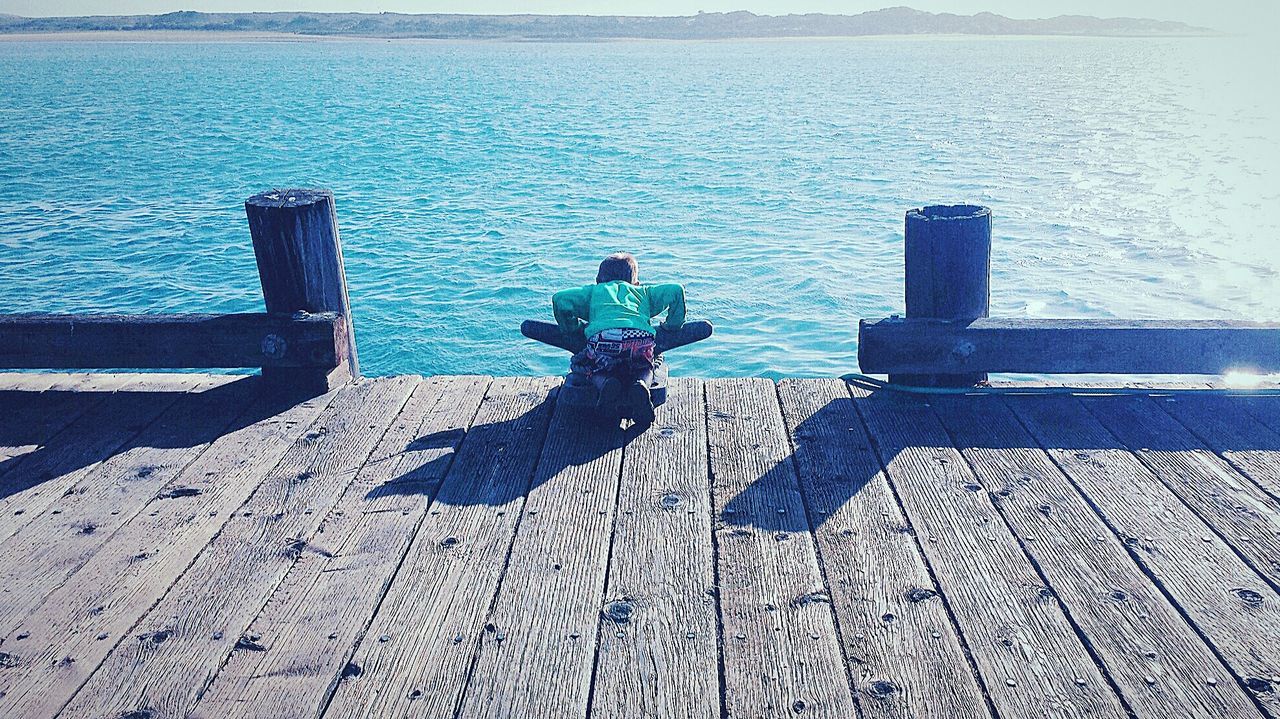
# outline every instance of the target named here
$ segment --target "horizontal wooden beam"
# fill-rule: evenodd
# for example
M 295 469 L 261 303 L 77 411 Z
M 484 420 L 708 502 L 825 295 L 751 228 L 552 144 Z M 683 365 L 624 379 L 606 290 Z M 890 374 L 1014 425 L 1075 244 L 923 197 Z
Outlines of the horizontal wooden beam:
M 1280 323 L 1213 321 L 1038 319 L 989 318 L 960 321 L 891 318 L 861 321 L 859 335 L 859 363 L 863 372 L 874 374 L 959 374 L 977 372 L 1092 374 L 1222 374 L 1228 371 L 1280 372 Z
M 338 313 L 300 314 L 296 315 L 259 313 L 220 315 L 193 314 L 165 315 L 77 315 L 21 314 L 0 315 L 0 368 L 100 369 L 105 368 L 335 368 L 346 358 L 346 323 Z

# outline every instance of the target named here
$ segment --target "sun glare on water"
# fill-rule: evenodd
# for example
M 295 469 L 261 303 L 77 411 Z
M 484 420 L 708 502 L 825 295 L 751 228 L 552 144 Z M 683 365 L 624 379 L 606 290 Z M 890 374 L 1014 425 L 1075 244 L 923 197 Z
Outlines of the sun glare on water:
M 1226 387 L 1234 389 L 1250 389 L 1280 383 L 1280 374 L 1264 374 L 1243 370 L 1233 370 L 1223 374 L 1223 382 Z

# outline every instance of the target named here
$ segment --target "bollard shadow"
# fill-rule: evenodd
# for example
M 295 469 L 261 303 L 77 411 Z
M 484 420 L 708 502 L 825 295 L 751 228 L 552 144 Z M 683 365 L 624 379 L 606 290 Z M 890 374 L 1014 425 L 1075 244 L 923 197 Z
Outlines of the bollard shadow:
M 398 496 L 429 496 L 435 494 L 456 457 L 453 453 L 446 453 L 435 457 L 400 475 L 384 483 L 374 487 L 366 493 L 365 500 L 372 500 L 383 497 Z M 439 449 L 439 447 L 414 449 L 412 444 L 405 448 L 405 452 L 423 451 L 427 449 Z M 450 432 L 441 432 L 440 434 L 450 434 Z M 453 434 L 464 434 L 459 431 Z
M 787 429 L 793 440 L 793 452 L 779 462 L 727 502 L 720 518 L 726 526 L 749 527 L 760 531 L 794 533 L 816 530 L 836 511 L 854 498 L 879 472 L 880 468 L 863 433 L 848 432 L 848 427 L 862 426 L 850 399 L 840 398 L 828 402 L 797 425 Z M 802 512 L 788 510 L 787 505 L 804 507 Z M 801 501 L 795 501 L 797 491 Z
M 0 501 L 24 493 L 38 493 L 44 484 L 138 448 L 177 449 L 196 447 L 213 441 L 220 436 L 267 419 L 308 398 L 263 388 L 255 374 L 240 379 L 199 392 L 167 391 L 134 391 L 98 392 L 88 391 L 2 392 L 0 398 L 0 450 L 9 455 L 0 461 Z M 135 473 L 141 470 L 135 466 L 112 468 Z
M 405 452 L 450 449 L 454 450 L 369 491 L 366 497 L 370 499 L 387 495 L 435 494 L 434 503 L 458 506 L 501 506 L 519 499 L 569 467 L 588 464 L 623 446 L 635 434 L 589 422 L 581 422 L 573 408 L 557 406 L 554 392 L 538 405 L 512 419 L 476 424 L 466 429 L 453 429 L 421 436 L 407 445 Z M 443 478 L 435 488 L 423 479 L 448 469 Z
M 794 451 L 728 501 L 720 519 L 727 526 L 742 526 L 770 532 L 816 531 L 909 448 L 926 450 L 931 457 L 936 450 L 967 449 L 1093 452 L 1103 451 L 1226 452 L 1276 452 L 1280 457 L 1280 436 L 1274 418 L 1280 418 L 1280 396 L 1262 397 L 1201 396 L 1184 397 L 1157 390 L 1137 395 L 1100 396 L 1029 392 L 1017 395 L 915 395 L 867 386 L 858 398 L 840 397 L 827 403 L 789 430 Z M 968 469 L 947 474 L 963 491 L 1007 492 L 1007 486 L 983 487 Z M 780 511 L 799 490 L 805 513 Z M 913 465 L 901 471 L 936 471 Z M 1160 402 L 1178 403 L 1163 409 Z

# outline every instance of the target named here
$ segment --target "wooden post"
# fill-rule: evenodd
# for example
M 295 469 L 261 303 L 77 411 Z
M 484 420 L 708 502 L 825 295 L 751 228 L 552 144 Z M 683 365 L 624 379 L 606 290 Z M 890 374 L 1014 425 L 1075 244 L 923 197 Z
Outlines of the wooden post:
M 284 368 L 263 368 L 264 381 L 278 385 L 322 393 L 360 376 L 333 195 L 329 190 L 288 189 L 266 191 L 248 199 L 245 205 L 267 311 L 285 313 L 304 311 L 309 313 L 334 312 L 344 317 L 347 335 L 343 361 L 333 370 L 300 370 Z
M 989 208 L 970 205 L 932 206 L 908 211 L 905 223 L 905 276 L 906 316 L 910 319 L 921 318 L 955 320 L 970 320 L 989 316 L 990 261 L 991 253 L 991 213 Z M 985 372 L 953 375 L 900 375 L 890 377 L 891 382 L 921 386 L 958 387 L 971 386 L 988 380 Z

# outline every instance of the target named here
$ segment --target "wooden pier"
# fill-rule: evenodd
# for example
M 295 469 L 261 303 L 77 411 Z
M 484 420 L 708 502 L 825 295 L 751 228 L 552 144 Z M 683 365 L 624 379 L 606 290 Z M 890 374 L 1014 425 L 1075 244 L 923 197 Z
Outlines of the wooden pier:
M 332 192 L 298 189 L 255 194 L 245 204 L 267 312 L 231 315 L 0 315 L 0 368 L 253 368 L 259 375 L 0 373 L 0 718 L 29 719 L 543 718 L 1051 717 L 1280 717 L 1280 393 L 1236 396 L 1164 390 L 1096 394 L 1020 388 L 1018 395 L 932 389 L 908 394 L 873 383 L 837 380 L 673 379 L 653 427 L 642 433 L 583 418 L 552 378 L 429 377 L 361 378 Z M 993 371 L 1219 373 L 1227 369 L 1280 370 L 1280 323 L 989 320 L 990 210 L 959 205 L 913 210 L 906 219 L 907 316 L 862 322 L 861 367 L 916 386 L 971 387 Z
M 1280 706 L 1280 396 L 909 395 L 832 380 L 673 380 L 668 402 L 647 434 L 592 428 L 556 402 L 556 379 L 459 377 L 364 379 L 301 403 L 274 395 L 260 378 L 200 375 L 7 374 L 0 384 L 0 716 L 117 719 L 352 717 L 1279 717 Z

